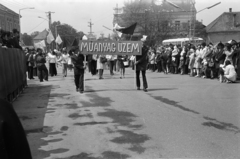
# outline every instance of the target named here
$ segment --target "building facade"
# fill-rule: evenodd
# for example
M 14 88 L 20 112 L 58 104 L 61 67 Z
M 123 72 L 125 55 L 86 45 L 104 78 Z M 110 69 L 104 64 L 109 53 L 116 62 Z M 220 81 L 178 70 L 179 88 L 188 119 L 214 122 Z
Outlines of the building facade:
M 225 12 L 222 14 L 212 22 L 206 27 L 207 35 L 207 42 L 211 42 L 215 44 L 221 41 L 221 42 L 225 43 L 233 39 L 237 41 L 239 41 L 240 39 L 240 12 L 232 12 L 232 9 L 229 9 L 229 12 Z
M 16 13 L 10 9 L 1 4 L 0 5 L 0 28 L 6 31 L 13 31 L 11 30 L 15 29 L 19 30 L 20 28 L 19 18 L 19 14 Z
M 142 18 L 144 22 L 146 27 L 137 27 L 135 30 L 135 35 L 141 35 L 145 34 L 148 35 L 152 33 L 149 31 L 156 32 L 152 34 L 159 34 L 161 40 L 169 38 L 177 38 L 190 37 L 194 35 L 194 26 L 196 19 L 196 11 L 195 4 L 194 0 L 168 0 L 173 3 L 171 4 L 162 0 L 162 4 L 157 4 L 155 0 L 136 0 L 131 3 L 136 3 L 133 5 L 137 6 L 141 3 L 150 4 L 147 6 L 151 6 L 151 8 L 144 8 L 141 10 L 137 10 L 136 14 L 140 15 L 138 19 Z M 114 10 L 114 14 L 113 25 L 117 23 L 121 26 L 126 27 L 123 18 L 126 13 L 126 8 L 124 7 L 119 8 L 117 6 Z M 150 23 L 153 23 L 154 27 L 146 26 Z M 177 7 L 173 6 L 174 3 Z

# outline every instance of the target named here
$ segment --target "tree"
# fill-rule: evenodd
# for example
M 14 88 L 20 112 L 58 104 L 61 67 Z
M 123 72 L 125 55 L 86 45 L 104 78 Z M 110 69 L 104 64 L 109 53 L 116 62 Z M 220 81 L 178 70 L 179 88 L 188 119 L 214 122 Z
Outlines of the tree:
M 63 40 L 63 44 L 61 44 L 65 47 L 66 46 L 71 46 L 75 38 L 79 40 L 80 39 L 81 39 L 84 34 L 82 31 L 79 31 L 79 32 L 74 28 L 70 25 L 68 24 L 61 24 L 61 22 L 59 21 L 55 22 L 53 22 L 50 28 L 52 32 L 54 37 L 56 38 L 58 36 L 55 34 L 58 34 L 61 38 Z
M 31 35 L 29 35 L 33 38 L 32 39 L 38 35 L 39 33 L 39 31 L 34 31 L 36 32 L 31 33 Z
M 22 36 L 22 40 L 24 44 L 28 46 L 32 46 L 33 44 L 33 40 L 31 36 L 26 33 L 25 32 Z
M 133 2 L 125 2 L 124 5 L 123 13 L 120 18 L 118 22 L 120 26 L 128 26 L 136 22 L 137 22 L 137 27 L 135 31 L 136 32 L 137 32 L 141 35 L 148 35 L 148 44 L 150 45 L 154 45 L 157 41 L 162 40 L 159 38 L 165 38 L 172 30 L 171 26 L 170 25 L 170 20 L 172 15 L 168 12 L 162 12 L 162 6 L 156 5 L 154 3 L 150 3 L 145 1 L 135 1 Z

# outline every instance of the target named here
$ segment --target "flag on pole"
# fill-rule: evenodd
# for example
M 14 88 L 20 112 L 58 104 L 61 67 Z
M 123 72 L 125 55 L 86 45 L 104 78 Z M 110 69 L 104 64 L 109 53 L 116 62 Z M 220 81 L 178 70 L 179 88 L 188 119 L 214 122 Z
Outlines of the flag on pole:
M 35 43 L 34 44 L 35 49 L 36 48 L 40 48 L 44 49 L 46 47 L 45 40 L 42 40 L 42 41 Z
M 60 45 L 63 41 L 62 40 L 60 36 L 59 37 L 59 33 L 55 41 L 55 42 Z
M 115 30 L 118 31 L 124 34 L 128 34 L 133 35 L 134 31 L 136 27 L 137 23 L 135 23 L 130 26 L 125 28 L 117 29 Z
M 115 29 L 121 29 L 125 28 L 120 26 L 116 23 L 113 29 L 113 31 L 115 31 L 120 38 L 122 35 L 123 34 Z
M 54 42 L 54 37 L 50 29 L 49 32 L 47 36 L 47 43 L 50 44 L 53 40 Z

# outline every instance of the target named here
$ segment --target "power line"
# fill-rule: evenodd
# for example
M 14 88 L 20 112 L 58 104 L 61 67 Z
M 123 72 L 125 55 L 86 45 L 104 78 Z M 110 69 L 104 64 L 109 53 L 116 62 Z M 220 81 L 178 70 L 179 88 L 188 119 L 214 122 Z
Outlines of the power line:
M 29 33 L 33 30 L 37 28 L 39 26 L 44 22 L 46 21 L 44 20 L 35 27 L 31 30 L 26 33 Z

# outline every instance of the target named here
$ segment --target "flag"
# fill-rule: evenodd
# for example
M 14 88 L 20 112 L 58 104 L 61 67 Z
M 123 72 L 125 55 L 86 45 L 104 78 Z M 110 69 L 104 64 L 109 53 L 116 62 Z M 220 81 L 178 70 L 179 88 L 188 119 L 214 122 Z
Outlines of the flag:
M 62 40 L 60 36 L 59 37 L 59 33 L 55 41 L 55 42 L 60 45 L 63 41 Z
M 120 38 L 122 35 L 123 34 L 115 29 L 123 29 L 125 27 L 121 27 L 116 23 L 113 29 L 113 31 L 115 31 Z
M 137 23 L 135 23 L 130 26 L 125 28 L 117 29 L 115 30 L 118 31 L 124 34 L 128 34 L 133 35 L 134 31 L 136 27 Z
M 34 47 L 37 48 L 42 48 L 44 51 L 45 46 L 46 48 L 45 40 L 42 40 L 42 41 L 35 43 L 34 42 Z
M 78 46 L 78 43 L 76 38 L 75 38 L 72 44 L 72 46 Z
M 50 44 L 53 40 L 54 42 L 54 37 L 50 29 L 49 32 L 47 36 L 47 43 Z

